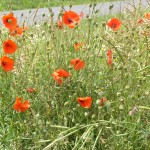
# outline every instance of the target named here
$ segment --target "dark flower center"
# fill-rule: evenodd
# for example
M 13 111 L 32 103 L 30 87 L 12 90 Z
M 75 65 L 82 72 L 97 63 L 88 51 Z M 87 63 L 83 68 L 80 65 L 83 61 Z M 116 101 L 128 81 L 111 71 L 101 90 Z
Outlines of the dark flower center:
M 12 24 L 12 19 L 7 19 L 7 22 L 10 24 Z
M 73 23 L 73 20 L 69 18 L 68 17 L 68 22 L 71 23 Z
M 6 47 L 10 47 L 11 45 L 8 43 L 6 43 Z
M 6 66 L 8 64 L 6 62 L 2 62 L 2 66 Z

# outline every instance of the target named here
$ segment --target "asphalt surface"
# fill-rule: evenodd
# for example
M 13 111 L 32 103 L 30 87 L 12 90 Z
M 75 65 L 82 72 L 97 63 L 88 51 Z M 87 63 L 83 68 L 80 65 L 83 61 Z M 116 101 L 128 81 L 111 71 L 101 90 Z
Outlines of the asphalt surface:
M 150 8 L 150 0 L 123 0 L 125 1 L 121 1 L 102 3 L 98 3 L 95 8 L 99 10 L 98 15 L 100 16 L 109 14 L 124 13 L 129 10 L 134 10 L 134 7 L 138 8 L 139 4 L 139 2 L 141 2 L 141 6 L 144 9 Z M 35 9 L 19 10 L 13 11 L 15 18 L 16 16 L 19 24 L 19 25 L 23 25 L 23 23 L 28 26 L 36 23 L 39 24 L 42 22 L 46 21 L 50 21 L 50 12 L 48 8 L 38 8 L 40 9 Z M 87 14 L 91 15 L 92 11 L 92 7 L 90 10 L 89 5 L 76 5 L 71 8 L 71 10 L 72 10 L 79 14 L 82 12 L 83 12 L 84 16 L 89 15 Z M 57 20 L 61 7 L 52 7 L 51 9 L 54 14 L 53 19 L 56 20 Z M 4 14 L 8 14 L 10 12 L 8 11 L 4 12 L 0 12 L 0 19 Z M 69 6 L 65 6 L 64 9 L 66 11 L 70 9 Z M 0 27 L 2 27 L 2 20 L 1 18 L 0 21 Z M 109 6 L 113 6 L 113 7 L 110 12 Z

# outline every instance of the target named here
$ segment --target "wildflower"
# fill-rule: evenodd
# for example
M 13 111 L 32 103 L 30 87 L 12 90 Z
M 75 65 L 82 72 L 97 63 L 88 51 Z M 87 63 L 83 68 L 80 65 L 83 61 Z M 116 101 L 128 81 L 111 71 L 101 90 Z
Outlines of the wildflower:
M 60 29 L 63 29 L 63 22 L 62 21 L 58 21 L 57 23 L 57 27 Z
M 65 24 L 70 28 L 74 28 L 75 26 L 76 25 L 80 23 L 80 16 L 76 13 L 72 11 L 66 11 L 63 16 L 62 19 L 63 19 L 63 23 Z
M 54 79 L 58 84 L 62 84 L 62 78 L 64 77 L 66 78 L 72 75 L 70 74 L 65 70 L 63 69 L 61 69 L 54 71 L 52 74 L 52 75 Z
M 5 53 L 8 54 L 13 54 L 16 50 L 18 48 L 16 43 L 13 41 L 9 39 L 8 40 L 3 42 L 3 48 Z
M 11 71 L 14 69 L 14 61 L 10 58 L 6 56 L 3 56 L 0 60 L 1 65 L 2 67 L 6 72 Z
M 115 31 L 119 29 L 120 28 L 122 24 L 120 20 L 116 18 L 112 18 L 108 23 L 107 21 L 107 25 Z
M 78 103 L 83 107 L 86 108 L 90 108 L 90 107 L 92 103 L 92 98 L 90 97 L 81 97 L 77 98 Z
M 79 59 L 80 58 L 77 58 L 70 61 L 71 66 L 72 65 L 74 65 L 74 69 L 77 70 L 83 69 L 85 65 L 85 62 L 84 61 Z
M 14 110 L 18 111 L 19 112 L 25 112 L 30 108 L 30 104 L 29 101 L 26 101 L 22 102 L 23 100 L 23 98 L 18 98 L 17 96 L 16 101 L 14 105 Z
M 150 20 L 150 13 L 146 13 L 145 16 L 146 19 Z
M 112 52 L 113 51 L 109 50 L 107 52 L 107 62 L 111 67 L 113 63 L 112 64 L 113 55 L 112 57 Z
M 104 96 L 100 101 L 100 106 L 103 107 L 104 105 L 107 101 L 107 100 Z
M 37 90 L 33 88 L 27 88 L 27 92 L 30 93 L 35 93 Z
M 2 17 L 3 23 L 5 26 L 5 27 L 10 29 L 11 28 L 15 27 L 17 24 L 17 20 L 13 15 L 13 13 L 8 13 L 10 14 L 5 15 Z
M 84 46 L 84 43 L 82 42 L 80 43 L 75 43 L 74 45 L 74 49 L 77 51 L 82 47 Z
M 12 36 L 16 36 L 19 35 L 17 36 L 22 35 L 22 33 L 28 29 L 27 27 L 23 28 L 17 25 L 17 26 L 14 27 L 9 29 L 11 37 Z

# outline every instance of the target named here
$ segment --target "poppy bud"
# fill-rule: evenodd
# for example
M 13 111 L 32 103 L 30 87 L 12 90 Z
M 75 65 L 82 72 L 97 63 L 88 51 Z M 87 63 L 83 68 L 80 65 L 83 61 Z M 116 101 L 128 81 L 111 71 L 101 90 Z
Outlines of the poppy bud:
M 86 15 L 87 20 L 89 17 L 89 15 Z
M 114 6 L 115 5 L 110 5 L 109 8 L 110 11 Z
M 91 9 L 92 5 L 92 4 L 90 4 L 89 6 Z
M 47 25 L 47 22 L 45 20 L 44 25 Z
M 103 22 L 102 25 L 102 27 L 105 27 L 106 25 L 107 24 Z
M 91 17 L 88 18 L 90 22 L 92 19 Z
M 34 34 L 31 33 L 30 35 L 33 39 Z
M 96 7 L 97 3 L 94 3 L 94 7 Z
M 70 4 L 69 7 L 72 8 L 72 4 Z
M 64 14 L 61 12 L 57 15 L 60 17 Z
M 97 8 L 95 11 L 96 15 L 99 11 Z
M 96 35 L 95 37 L 96 39 L 99 38 L 99 35 Z

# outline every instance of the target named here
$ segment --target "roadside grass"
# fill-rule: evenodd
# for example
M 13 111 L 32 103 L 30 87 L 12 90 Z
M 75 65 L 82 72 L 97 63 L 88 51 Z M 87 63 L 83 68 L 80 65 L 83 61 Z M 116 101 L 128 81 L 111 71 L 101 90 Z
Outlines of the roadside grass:
M 39 8 L 48 7 L 61 6 L 62 4 L 66 6 L 66 5 L 70 5 L 70 4 L 74 5 L 85 4 L 102 2 L 116 1 L 114 0 L 81 0 L 83 1 L 79 0 L 0 0 L 0 11 L 18 10 L 27 9 L 36 8 L 41 7 Z
M 22 36 L 10 38 L 16 41 L 19 47 L 15 53 L 9 56 L 15 60 L 15 69 L 11 72 L 6 73 L 0 68 L 0 124 L 0 149 L 28 149 L 33 150 L 38 149 L 51 150 L 49 149 L 60 150 L 85 150 L 103 150 L 108 149 L 112 150 L 119 149 L 127 149 L 148 150 L 150 147 L 150 93 L 149 89 L 150 85 L 150 61 L 150 50 L 149 26 L 149 20 L 144 18 L 145 11 L 138 9 L 135 15 L 131 13 L 98 17 L 93 15 L 82 20 L 79 26 L 74 29 L 70 29 L 65 26 L 61 29 L 58 28 L 55 22 L 47 23 L 40 25 L 29 27 L 28 31 L 24 32 Z M 19 113 L 12 109 L 17 96 L 30 101 L 31 107 L 26 113 Z M 52 76 L 53 71 L 61 68 L 66 70 L 73 75 L 64 81 L 62 85 L 57 85 Z M 122 22 L 121 28 L 115 32 L 106 25 L 109 18 L 118 17 Z M 79 58 L 85 61 L 85 66 L 82 70 L 76 71 L 69 65 L 70 61 L 75 58 Z M 85 97 L 92 96 L 92 106 L 88 109 L 81 107 L 76 100 L 79 97 Z M 110 48 L 113 53 L 113 68 L 108 65 L 107 60 L 107 52 Z M 1 43 L 5 40 L 11 37 L 5 27 L 1 31 Z M 84 46 L 77 52 L 74 48 L 75 42 L 84 42 Z M 100 105 L 100 101 L 104 96 L 108 100 L 102 108 Z M 36 93 L 29 93 L 25 90 L 30 87 L 36 89 Z M 137 23 L 142 15 L 145 21 L 142 25 Z M 4 55 L 3 50 L 1 50 L 0 55 Z M 128 114 L 132 109 L 132 115 Z

